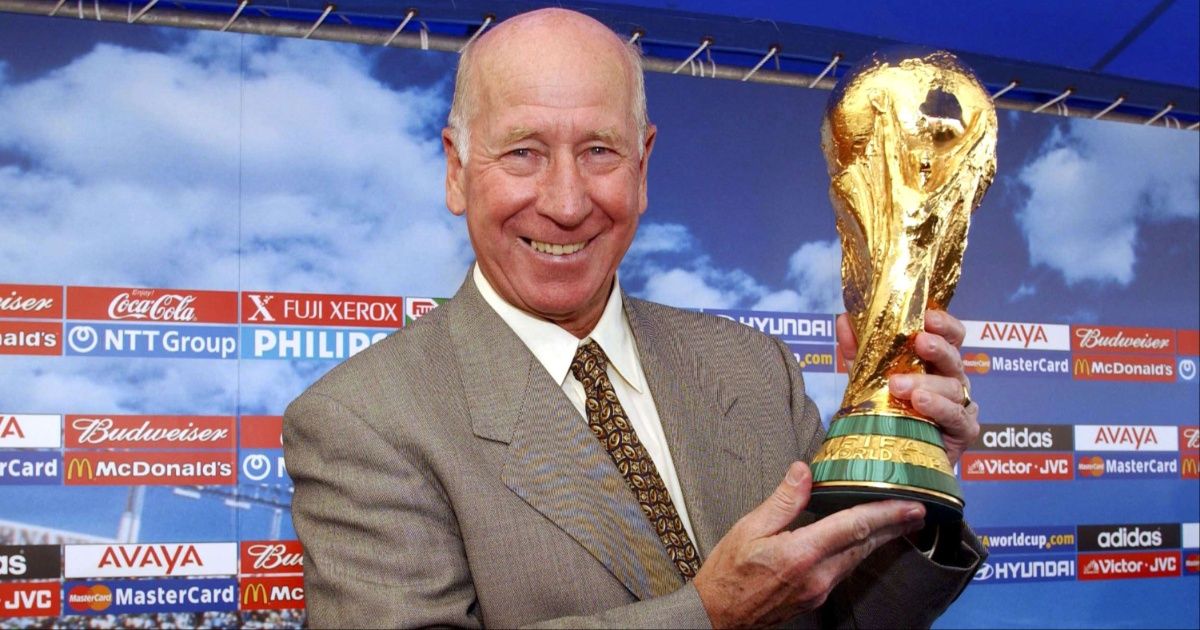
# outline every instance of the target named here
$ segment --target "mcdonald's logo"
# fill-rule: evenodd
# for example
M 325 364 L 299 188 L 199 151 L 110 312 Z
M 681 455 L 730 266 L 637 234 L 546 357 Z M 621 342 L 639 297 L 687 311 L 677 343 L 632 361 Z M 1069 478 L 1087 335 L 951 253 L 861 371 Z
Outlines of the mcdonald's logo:
M 1090 360 L 1078 358 L 1074 360 L 1074 368 L 1073 372 L 1075 376 L 1092 376 L 1092 366 Z
M 1181 477 L 1189 479 L 1200 479 L 1200 457 L 1194 455 L 1181 457 Z
M 247 583 L 243 582 L 242 587 L 241 603 L 244 607 L 251 604 L 266 604 L 268 600 L 267 590 L 265 585 L 261 583 Z
M 66 480 L 69 481 L 76 479 L 85 479 L 90 480 L 94 479 L 94 472 L 92 463 L 90 460 L 82 458 L 76 458 L 70 460 L 67 465 L 67 473 Z

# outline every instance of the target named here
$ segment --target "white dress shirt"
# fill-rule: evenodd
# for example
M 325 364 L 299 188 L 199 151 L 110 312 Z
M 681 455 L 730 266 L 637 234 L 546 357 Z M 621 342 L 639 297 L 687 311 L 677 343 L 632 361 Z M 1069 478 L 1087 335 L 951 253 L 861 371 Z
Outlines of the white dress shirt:
M 586 422 L 586 396 L 583 385 L 569 372 L 576 350 L 590 339 L 596 341 L 609 358 L 607 373 L 615 391 L 638 437 L 653 461 L 690 538 L 695 544 L 695 538 L 654 400 L 645 378 L 635 340 L 624 310 L 621 291 L 617 280 L 600 319 L 588 337 L 581 340 L 557 325 L 524 312 L 508 303 L 498 294 L 475 264 L 473 278 L 483 298 L 524 343 L 567 396 Z

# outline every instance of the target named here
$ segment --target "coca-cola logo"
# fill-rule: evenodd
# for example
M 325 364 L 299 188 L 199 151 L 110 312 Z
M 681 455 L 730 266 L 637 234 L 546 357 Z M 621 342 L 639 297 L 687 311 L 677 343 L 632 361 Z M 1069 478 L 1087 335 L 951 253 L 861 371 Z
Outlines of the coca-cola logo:
M 156 297 L 148 290 L 145 297 L 131 295 L 130 291 L 118 294 L 109 304 L 108 314 L 111 319 L 118 320 L 129 319 L 174 322 L 191 322 L 196 321 L 195 309 L 191 306 L 197 298 L 193 295 L 163 294 Z

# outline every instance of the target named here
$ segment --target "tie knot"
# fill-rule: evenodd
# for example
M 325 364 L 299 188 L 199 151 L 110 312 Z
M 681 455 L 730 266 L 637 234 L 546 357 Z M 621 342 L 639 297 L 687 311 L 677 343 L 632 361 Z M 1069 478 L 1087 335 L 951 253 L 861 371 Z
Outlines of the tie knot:
M 598 374 L 604 374 L 608 364 L 608 359 L 601 347 L 594 340 L 590 340 L 578 347 L 571 367 L 571 372 L 581 383 L 591 379 L 595 379 Z

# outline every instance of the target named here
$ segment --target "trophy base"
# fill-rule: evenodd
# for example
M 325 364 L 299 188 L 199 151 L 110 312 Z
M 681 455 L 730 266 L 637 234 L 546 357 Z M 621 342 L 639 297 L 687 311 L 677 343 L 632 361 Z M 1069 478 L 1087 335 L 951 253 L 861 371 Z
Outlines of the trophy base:
M 807 510 L 819 516 L 825 516 L 864 503 L 892 499 L 914 501 L 920 502 L 926 507 L 926 523 L 955 523 L 963 520 L 963 505 L 950 497 L 942 497 L 912 489 L 875 487 L 853 484 L 838 486 L 827 484 L 821 487 L 813 488 Z
M 936 427 L 923 419 L 893 414 L 854 414 L 835 417 L 824 443 L 812 461 L 813 485 L 808 510 L 822 516 L 862 503 L 888 499 L 914 500 L 925 505 L 928 523 L 962 521 L 964 501 Z

